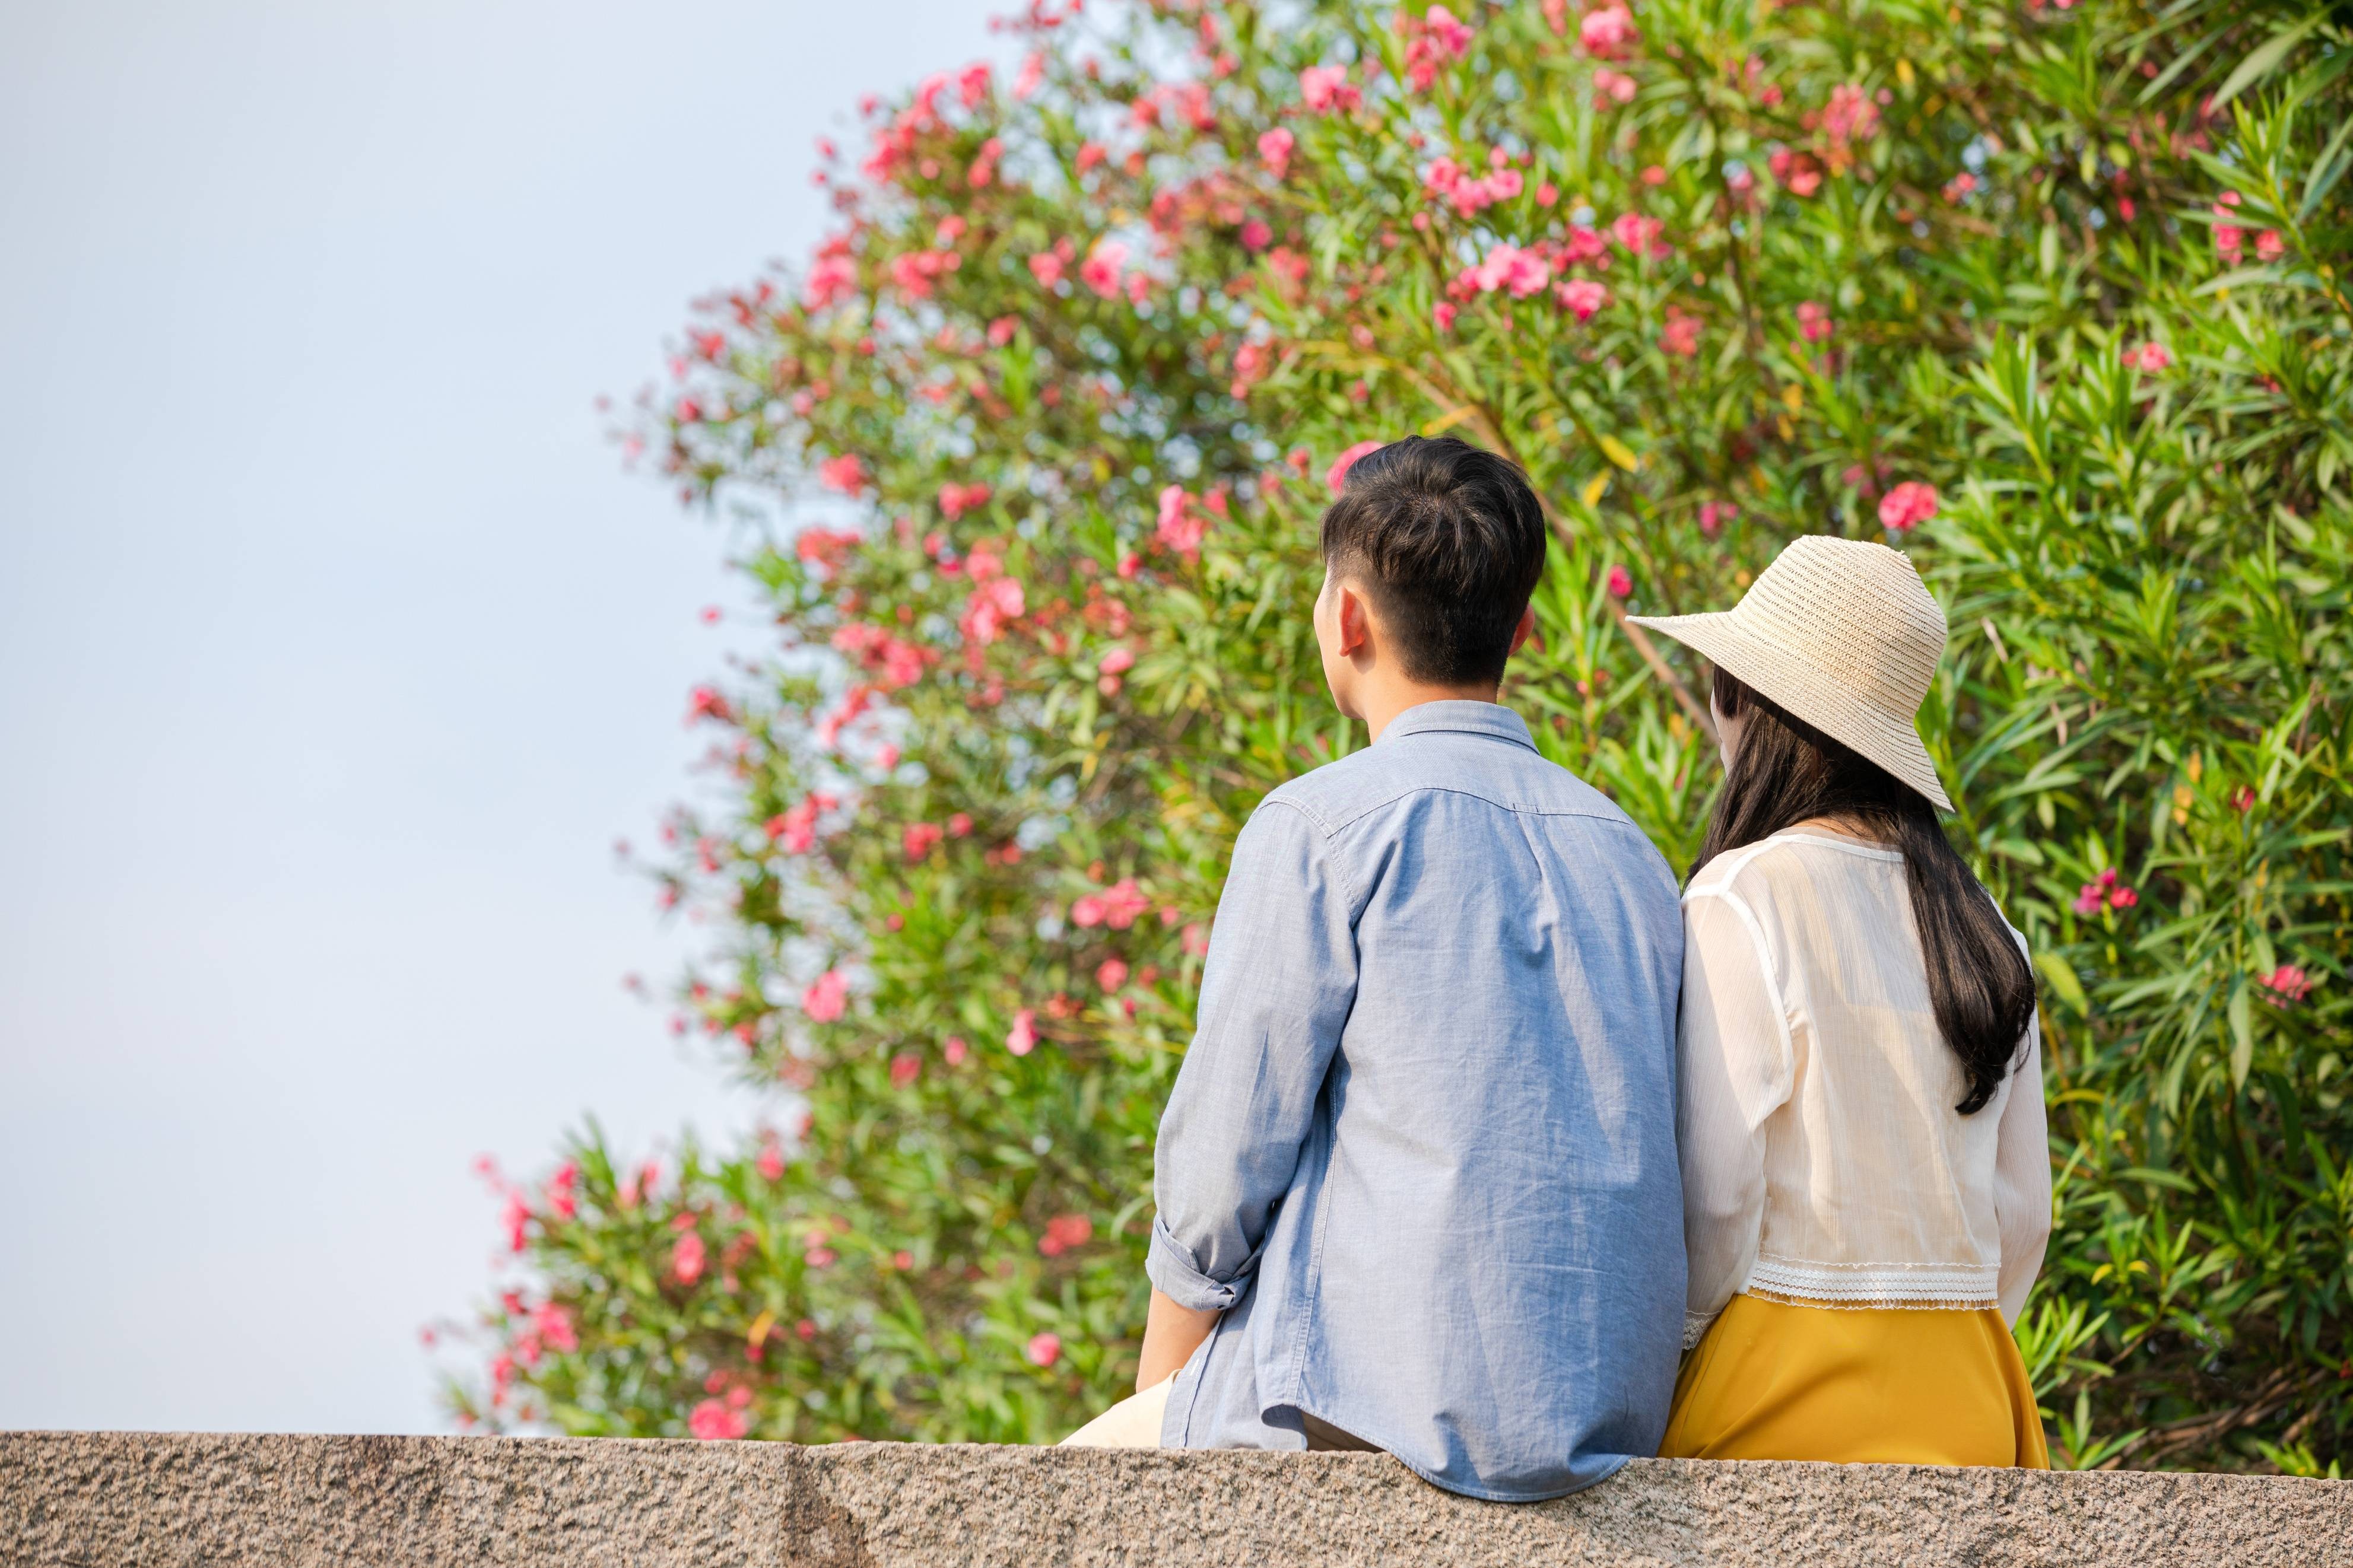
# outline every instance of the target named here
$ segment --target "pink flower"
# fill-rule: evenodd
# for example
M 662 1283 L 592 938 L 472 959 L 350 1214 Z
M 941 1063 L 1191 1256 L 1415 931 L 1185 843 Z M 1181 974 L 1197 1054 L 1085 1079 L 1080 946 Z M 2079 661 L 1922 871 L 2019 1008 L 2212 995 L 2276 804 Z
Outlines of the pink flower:
M 2072 907 L 2080 916 L 2099 913 L 2103 908 L 2127 909 L 2137 905 L 2137 895 L 2135 889 L 2120 884 L 2119 874 L 2113 868 L 2102 870 L 2094 880 L 2083 884 Z
M 2122 363 L 2128 368 L 2134 368 L 2148 374 L 2159 373 L 2168 368 L 2172 363 L 2170 353 L 2161 343 L 2151 342 L 2126 350 L 2122 355 Z
M 894 1056 L 890 1063 L 889 1073 L 893 1089 L 904 1089 L 915 1082 L 920 1076 L 922 1066 L 921 1058 L 913 1054 L 902 1052 Z
M 1034 1049 L 1038 1042 L 1035 1010 L 1024 1008 L 1017 1013 L 1013 1026 L 1006 1039 L 1007 1047 L 1012 1055 L 1026 1056 Z
M 1458 58 L 1466 52 L 1474 37 L 1472 30 L 1460 21 L 1442 5 L 1432 5 L 1425 14 L 1424 27 L 1427 35 L 1436 46 L 1450 55 Z
M 1562 282 L 1556 290 L 1556 297 L 1561 306 L 1570 310 L 1580 322 L 1588 321 L 1611 302 L 1610 290 L 1598 281 L 1579 279 Z
M 1623 599 L 1630 596 L 1633 589 L 1633 580 L 1628 568 L 1621 564 L 1613 564 L 1609 570 L 1607 577 L 1608 591 L 1613 597 Z
M 1945 198 L 1948 203 L 1958 204 L 1976 190 L 1978 183 L 1974 174 L 1966 171 L 1957 174 L 1944 186 L 1943 193 Z
M 1624 213 L 1612 222 L 1611 234 L 1620 246 L 1638 258 L 1647 252 L 1659 255 L 1668 254 L 1669 250 L 1659 238 L 1664 226 L 1662 220 L 1635 213 Z
M 2238 226 L 2226 224 L 2218 224 L 2212 226 L 2212 238 L 2218 252 L 2226 259 L 2235 259 L 2241 248 L 2243 231 Z
M 1100 987 L 1106 992 L 1115 992 L 1125 984 L 1130 973 L 1127 963 L 1119 959 L 1111 957 L 1098 967 L 1095 977 Z
M 1659 342 L 1662 352 L 1680 357 L 1694 357 L 1698 353 L 1701 324 L 1699 318 L 1680 311 L 1671 307 L 1660 334 Z
M 1809 197 L 1819 189 L 1822 176 L 1821 169 L 1810 155 L 1784 148 L 1768 154 L 1767 166 L 1774 177 L 1794 195 L 1801 198 Z
M 699 685 L 689 691 L 688 722 L 706 719 L 720 722 L 728 722 L 733 717 L 732 708 L 722 694 L 709 685 Z
M 2276 261 L 2284 255 L 2285 247 L 2283 235 L 2275 229 L 2266 229 L 2258 234 L 2255 243 L 2255 252 L 2258 258 L 2265 262 Z
M 1699 525 L 1705 535 L 1714 536 L 1723 526 L 1737 519 L 1739 510 L 1733 503 L 1712 501 L 1702 502 L 1698 515 Z
M 2259 977 L 2258 984 L 2273 993 L 2275 1001 L 2284 1005 L 2301 1002 L 2308 996 L 2313 983 L 2306 970 L 2299 966 L 2282 964 L 2269 973 Z
M 858 282 L 855 264 L 845 252 L 820 253 L 804 283 L 803 307 L 811 311 L 820 310 L 834 301 L 855 295 Z
M 1880 502 L 1878 512 L 1883 527 L 1894 531 L 1905 531 L 1937 515 L 1941 498 L 1933 487 L 1919 481 L 1905 481 L 1894 487 Z
M 1817 302 L 1809 300 L 1798 304 L 1795 312 L 1801 336 L 1809 342 L 1825 342 L 1832 333 L 1833 322 L 1827 309 Z
M 958 627 L 968 643 L 985 647 L 1001 637 L 1005 626 L 1026 613 L 1026 599 L 1021 583 L 1010 577 L 998 577 L 977 585 L 967 600 Z
M 1060 1360 L 1062 1348 L 1059 1336 L 1050 1331 L 1038 1333 L 1029 1341 L 1026 1349 L 1026 1357 L 1032 1363 L 1041 1368 L 1050 1368 Z
M 565 1162 L 552 1176 L 545 1187 L 543 1196 L 551 1214 L 559 1218 L 571 1219 L 576 1215 L 576 1191 L 580 1172 L 576 1162 Z
M 949 1037 L 944 1044 L 944 1057 L 951 1067 L 961 1066 L 969 1057 L 969 1046 L 961 1037 Z
M 911 862 L 922 860 L 944 837 L 944 828 L 929 822 L 917 822 L 907 826 L 902 832 L 902 849 L 906 859 Z
M 691 1412 L 688 1424 L 691 1436 L 702 1441 L 736 1440 L 744 1437 L 749 1430 L 748 1417 L 741 1411 L 731 1408 L 727 1403 L 719 1398 L 707 1398 L 699 1403 Z
M 1481 292 L 1492 292 L 1500 288 L 1507 290 L 1514 299 L 1524 299 L 1542 291 L 1550 281 L 1551 266 L 1541 253 L 1499 242 L 1492 248 L 1472 273 Z
M 825 487 L 850 496 L 856 496 L 866 483 L 867 476 L 862 459 L 855 454 L 842 454 L 820 462 L 818 470 L 819 480 Z
M 690 1230 L 679 1237 L 673 1247 L 670 1271 L 681 1284 L 691 1285 L 704 1273 L 707 1258 L 707 1247 L 698 1233 Z
M 1134 878 L 1126 878 L 1100 893 L 1085 895 L 1074 901 L 1071 911 L 1071 922 L 1082 929 L 1106 925 L 1114 930 L 1127 930 L 1150 906 Z
M 833 809 L 838 804 L 833 796 L 814 793 L 786 812 L 770 818 L 764 827 L 770 837 L 780 841 L 789 853 L 807 854 L 816 844 L 816 820 L 822 812 Z
M 1093 1228 L 1091 1218 L 1082 1214 L 1063 1214 L 1049 1219 L 1044 1237 L 1039 1241 L 1038 1249 L 1043 1256 L 1055 1257 L 1092 1240 Z
M 1358 460 L 1383 447 L 1386 443 L 1376 440 L 1365 440 L 1353 445 L 1340 453 L 1327 470 L 1325 477 L 1328 489 L 1335 496 L 1341 493 L 1348 472 Z
M 1080 268 L 1080 280 L 1101 298 L 1115 299 L 1120 295 L 1122 268 L 1128 254 L 1125 244 L 1107 238 L 1097 241 Z
M 962 257 L 952 251 L 923 250 L 905 253 L 893 258 L 890 265 L 893 284 L 913 300 L 929 299 L 933 294 L 934 281 L 944 274 L 960 268 Z
M 943 514 L 952 521 L 987 503 L 992 493 L 991 488 L 985 483 L 962 484 L 952 482 L 942 485 L 937 496 L 937 502 Z
M 552 1300 L 542 1304 L 533 1313 L 533 1330 L 547 1348 L 559 1353 L 571 1353 L 578 1350 L 575 1319 L 569 1309 Z
M 1603 67 L 1596 69 L 1593 75 L 1596 103 L 1611 100 L 1622 105 L 1630 102 L 1636 95 L 1638 83 L 1632 77 Z
M 1314 66 L 1300 72 L 1299 81 L 1305 106 L 1314 111 L 1350 110 L 1361 104 L 1361 90 L 1348 82 L 1346 68 L 1340 66 Z
M 754 1167 L 764 1179 L 772 1183 L 780 1180 L 785 1173 L 786 1162 L 782 1149 L 771 1137 L 762 1144 Z
M 1432 317 L 1436 329 L 1441 333 L 1451 331 L 1458 314 L 1458 307 L 1451 302 L 1440 301 L 1433 306 Z
M 1245 248 L 1253 253 L 1262 250 L 1272 241 L 1272 230 L 1262 219 L 1251 218 L 1243 224 L 1239 237 Z
M 1029 257 L 1028 264 L 1038 282 L 1042 286 L 1050 289 L 1055 286 L 1062 278 L 1065 265 L 1062 257 L 1051 251 L 1040 251 Z
M 1630 12 L 1621 5 L 1612 5 L 1604 8 L 1588 13 L 1579 23 L 1579 43 L 1586 52 L 1599 58 L 1616 58 L 1640 40 L 1640 36 Z
M 522 1253 L 526 1247 L 526 1227 L 533 1213 L 520 1191 L 508 1194 L 501 1218 L 508 1234 L 510 1251 Z
M 1296 145 L 1295 136 L 1289 130 L 1278 128 L 1262 132 L 1257 142 L 1258 152 L 1264 164 L 1278 180 L 1286 177 L 1289 162 Z
M 1103 675 L 1119 675 L 1133 668 L 1135 662 L 1135 654 L 1126 646 L 1115 646 L 1103 654 L 1098 663 L 1098 674 Z
M 1181 485 L 1170 484 L 1159 491 L 1155 539 L 1161 546 L 1176 552 L 1189 560 L 1197 556 L 1209 520 Z
M 1842 84 L 1832 89 L 1821 117 L 1821 127 L 1833 153 L 1844 157 L 1852 142 L 1868 140 L 1874 134 L 1880 121 L 1879 110 L 1863 89 L 1857 85 Z
M 1027 100 L 1043 81 L 1046 65 L 1046 55 L 1041 51 L 1034 51 L 1026 57 L 1018 74 L 1012 89 L 1013 95 L 1017 100 Z
M 804 1013 L 813 1021 L 822 1023 L 837 1020 L 844 1014 L 848 996 L 848 980 L 839 970 L 828 970 L 809 985 L 803 993 L 801 1003 Z

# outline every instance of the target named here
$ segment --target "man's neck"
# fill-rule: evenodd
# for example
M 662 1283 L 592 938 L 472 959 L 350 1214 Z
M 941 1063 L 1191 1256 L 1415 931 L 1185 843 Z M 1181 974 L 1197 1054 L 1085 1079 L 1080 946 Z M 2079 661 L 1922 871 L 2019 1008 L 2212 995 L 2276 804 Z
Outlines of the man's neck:
M 1493 704 L 1498 697 L 1499 685 L 1454 688 L 1399 681 L 1363 694 L 1360 704 L 1362 719 L 1366 722 L 1371 742 L 1377 742 L 1391 721 L 1412 708 L 1437 701 L 1472 701 Z

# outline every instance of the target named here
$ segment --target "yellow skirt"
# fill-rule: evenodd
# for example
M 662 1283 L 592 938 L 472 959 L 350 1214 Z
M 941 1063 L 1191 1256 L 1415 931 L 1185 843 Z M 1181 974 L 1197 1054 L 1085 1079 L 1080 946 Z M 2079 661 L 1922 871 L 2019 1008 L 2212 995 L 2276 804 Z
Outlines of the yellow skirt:
M 1791 1305 L 1740 1294 L 1734 1298 L 1683 1365 L 1660 1455 L 1669 1458 L 2050 1468 L 2046 1441 L 2024 1364 L 1998 1310 L 1836 1309 Z

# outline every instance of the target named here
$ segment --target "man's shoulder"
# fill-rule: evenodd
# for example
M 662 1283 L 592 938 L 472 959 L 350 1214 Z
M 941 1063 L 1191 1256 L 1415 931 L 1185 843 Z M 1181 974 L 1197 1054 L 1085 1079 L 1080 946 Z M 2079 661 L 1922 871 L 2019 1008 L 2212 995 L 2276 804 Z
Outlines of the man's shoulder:
M 1446 794 L 1467 796 L 1513 813 L 1577 818 L 1640 834 L 1630 817 L 1597 788 L 1526 746 L 1477 737 L 1457 738 L 1419 735 L 1409 744 L 1366 747 L 1286 782 L 1267 795 L 1263 805 L 1288 807 L 1306 817 L 1327 836 L 1341 833 L 1384 809 L 1421 796 Z

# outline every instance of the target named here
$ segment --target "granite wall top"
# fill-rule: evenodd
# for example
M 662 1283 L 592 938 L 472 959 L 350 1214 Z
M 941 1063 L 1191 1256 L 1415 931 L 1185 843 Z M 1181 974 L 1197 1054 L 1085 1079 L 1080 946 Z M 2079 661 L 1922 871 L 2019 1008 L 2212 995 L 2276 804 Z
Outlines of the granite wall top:
M 2078 1474 L 1898 1467 L 1644 1460 L 1578 1497 L 1530 1506 L 1474 1502 L 1435 1489 L 1382 1455 L 1166 1452 L 881 1444 L 828 1446 L 669 1441 L 35 1432 L 0 1434 L 0 1563 L 29 1568 L 491 1564 L 527 1568 L 828 1568 L 948 1564 L 1497 1564 L 1688 1565 L 2007 1564 L 2353 1568 L 2353 1484 L 2176 1472 Z

